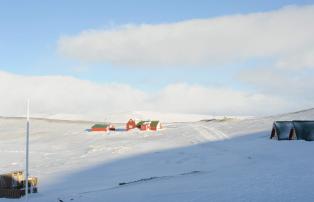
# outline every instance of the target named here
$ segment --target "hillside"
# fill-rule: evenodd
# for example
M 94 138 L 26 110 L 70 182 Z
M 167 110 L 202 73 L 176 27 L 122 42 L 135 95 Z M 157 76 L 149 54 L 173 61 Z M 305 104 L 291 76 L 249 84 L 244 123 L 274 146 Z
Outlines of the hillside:
M 127 132 L 123 131 L 104 133 L 92 133 L 84 131 L 92 125 L 86 122 L 77 122 L 42 120 L 33 120 L 31 125 L 30 166 L 31 174 L 40 177 L 39 193 L 30 196 L 30 201 L 95 201 L 217 201 L 314 201 L 314 195 L 311 189 L 314 184 L 314 174 L 310 171 L 314 166 L 314 162 L 311 155 L 314 151 L 313 143 L 302 141 L 280 141 L 268 140 L 273 120 L 314 119 L 314 109 L 299 112 L 261 118 L 243 119 L 228 119 L 181 123 L 167 123 L 162 131 L 154 132 L 143 132 L 136 130 Z M 0 173 L 24 168 L 24 137 L 25 123 L 23 119 L 0 118 Z M 13 201 L 1 199 L 0 201 Z M 117 124 L 121 128 L 125 126 Z
M 127 122 L 130 118 L 138 120 L 145 120 L 150 119 L 157 120 L 161 120 L 165 123 L 174 122 L 193 122 L 201 120 L 223 119 L 227 117 L 230 118 L 243 119 L 252 118 L 247 116 L 219 116 L 196 114 L 172 113 L 157 112 L 151 111 L 126 111 L 122 112 L 110 113 L 96 116 L 92 115 L 70 114 L 55 114 L 51 115 L 45 114 L 32 114 L 33 120 L 40 120 L 57 121 L 80 122 L 90 123 L 97 122 L 102 122 L 123 123 Z M 26 119 L 22 116 L 16 117 L 0 117 L 0 118 L 5 119 L 11 118 L 20 119 Z

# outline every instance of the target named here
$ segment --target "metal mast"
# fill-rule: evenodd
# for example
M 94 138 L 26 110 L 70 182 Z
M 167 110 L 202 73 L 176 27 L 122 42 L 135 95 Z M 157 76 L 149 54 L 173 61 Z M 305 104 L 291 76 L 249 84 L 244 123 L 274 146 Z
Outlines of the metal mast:
M 26 121 L 27 119 L 26 128 L 26 154 L 25 171 L 25 191 L 26 201 L 28 201 L 28 184 L 29 168 L 29 134 L 30 124 L 29 111 L 30 103 L 30 99 L 28 99 L 27 102 L 27 110 Z

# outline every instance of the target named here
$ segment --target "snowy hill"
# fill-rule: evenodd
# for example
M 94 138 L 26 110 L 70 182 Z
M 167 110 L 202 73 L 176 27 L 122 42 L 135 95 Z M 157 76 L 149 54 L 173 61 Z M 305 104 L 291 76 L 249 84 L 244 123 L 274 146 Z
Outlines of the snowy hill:
M 43 114 L 34 114 L 31 116 L 35 119 L 43 119 L 54 120 L 61 121 L 59 120 L 69 121 L 93 122 L 92 121 L 100 122 L 125 123 L 131 118 L 138 120 L 146 120 L 150 119 L 155 120 L 161 120 L 165 123 L 174 122 L 193 122 L 201 120 L 222 119 L 226 118 L 243 119 L 252 118 L 248 116 L 216 116 L 210 115 L 192 114 L 172 113 L 168 113 L 149 111 L 125 111 L 123 112 L 109 113 L 97 116 L 93 115 L 69 114 L 55 114 L 51 115 Z
M 270 132 L 273 120 L 314 119 L 314 109 L 299 112 L 262 118 L 240 119 L 227 119 L 181 123 L 165 123 L 165 129 L 155 132 L 143 132 L 138 130 L 103 133 L 91 133 L 84 131 L 92 125 L 87 122 L 77 122 L 42 120 L 32 120 L 30 154 L 31 159 L 30 166 L 31 174 L 39 177 L 40 181 L 38 194 L 31 195 L 30 201 L 75 201 L 175 201 L 296 201 L 310 201 L 314 200 L 312 189 L 314 182 L 314 163 L 312 156 L 314 152 L 313 142 L 297 141 L 275 141 L 269 139 Z M 0 173 L 24 168 L 24 135 L 25 123 L 23 119 L 5 118 L 0 118 Z M 0 201 L 12 201 L 1 198 Z M 122 124 L 117 127 L 124 128 Z

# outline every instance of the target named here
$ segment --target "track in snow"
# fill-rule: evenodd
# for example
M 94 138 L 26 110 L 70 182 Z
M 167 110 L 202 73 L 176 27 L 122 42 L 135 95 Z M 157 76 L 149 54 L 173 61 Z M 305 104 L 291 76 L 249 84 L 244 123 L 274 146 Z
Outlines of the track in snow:
M 197 135 L 200 137 L 198 138 L 200 141 L 200 138 L 203 140 L 199 142 L 210 141 L 217 141 L 221 140 L 230 139 L 230 137 L 221 131 L 216 128 L 211 126 L 211 127 L 203 125 L 204 124 L 197 124 L 195 125 L 191 125 L 192 128 L 196 131 L 197 131 Z
M 59 201 L 64 201 L 62 202 L 69 201 L 73 201 L 75 198 L 80 197 L 84 197 L 85 195 L 92 194 L 96 192 L 104 192 L 112 190 L 124 188 L 128 186 L 135 185 L 139 184 L 146 183 L 158 180 L 166 180 L 170 179 L 175 178 L 192 175 L 195 175 L 207 173 L 209 172 L 203 171 L 195 170 L 193 171 L 181 173 L 174 175 L 163 176 L 159 176 L 144 178 L 132 181 L 126 182 L 122 182 L 118 183 L 118 185 L 106 188 L 98 189 L 91 190 L 78 193 L 75 194 L 71 196 L 67 196 L 59 197 L 56 199 Z M 63 199 L 66 198 L 68 199 Z

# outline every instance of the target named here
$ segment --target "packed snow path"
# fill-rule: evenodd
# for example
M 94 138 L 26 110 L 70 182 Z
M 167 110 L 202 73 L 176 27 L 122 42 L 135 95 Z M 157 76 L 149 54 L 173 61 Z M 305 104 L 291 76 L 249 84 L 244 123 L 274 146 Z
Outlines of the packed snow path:
M 105 133 L 89 133 L 84 130 L 90 127 L 92 123 L 37 120 L 32 120 L 31 131 L 30 164 L 31 174 L 39 177 L 40 181 L 38 194 L 31 195 L 30 201 L 83 201 L 210 201 L 314 201 L 314 195 L 312 189 L 314 182 L 314 161 L 312 157 L 314 151 L 313 142 L 297 141 L 280 141 L 268 140 L 273 120 L 314 119 L 314 114 L 313 110 L 303 112 L 259 119 L 241 120 L 232 119 L 228 120 L 190 123 L 170 123 L 165 125 L 165 129 L 157 132 L 143 132 L 136 130 Z M 24 168 L 24 135 L 25 121 L 20 119 L 0 119 L 0 169 L 1 173 Z M 0 201 L 12 201 L 1 198 Z
M 198 135 L 202 137 L 207 141 L 217 141 L 222 140 L 229 139 L 229 136 L 224 133 L 216 128 L 214 126 L 210 127 L 207 126 L 202 123 L 197 123 L 199 124 L 196 124 L 192 127 L 197 131 L 196 135 Z

